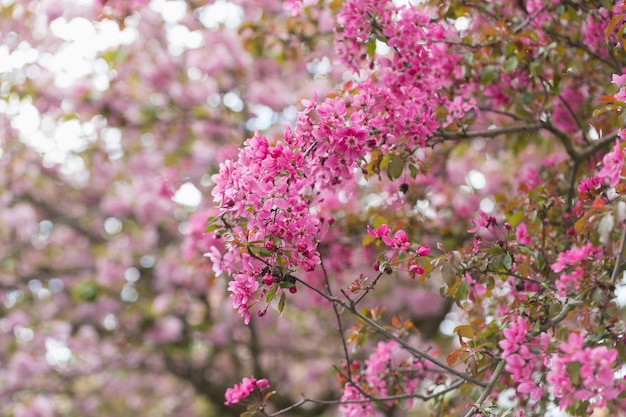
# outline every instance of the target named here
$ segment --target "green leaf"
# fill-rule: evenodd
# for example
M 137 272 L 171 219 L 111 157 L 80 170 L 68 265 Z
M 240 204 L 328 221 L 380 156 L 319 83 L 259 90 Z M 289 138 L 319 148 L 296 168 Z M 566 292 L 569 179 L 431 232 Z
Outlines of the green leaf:
M 368 41 L 367 48 L 367 55 L 371 57 L 374 56 L 374 55 L 376 51 L 376 41 L 375 39 L 371 39 Z
M 455 298 L 458 300 L 464 300 L 467 298 L 469 291 L 469 284 L 464 280 L 462 281 L 461 281 L 456 290 L 455 294 Z
M 413 179 L 415 179 L 419 173 L 419 171 L 417 167 L 413 164 L 409 164 L 409 168 L 410 174 Z
M 486 84 L 490 83 L 494 80 L 496 75 L 495 72 L 494 67 L 490 65 L 491 66 L 487 66 L 482 70 L 480 78 L 481 83 Z
M 445 262 L 442 266 L 441 273 L 442 273 L 442 277 L 444 281 L 448 286 L 452 286 L 455 282 L 457 277 L 457 273 L 453 266 L 449 262 Z
M 265 299 L 268 303 L 273 299 L 279 286 L 277 283 L 274 283 L 270 288 L 267 293 Z
M 387 224 L 388 222 L 388 221 L 385 217 L 380 215 L 376 215 L 372 221 L 374 228 L 377 228 L 384 224 Z
M 504 62 L 503 67 L 505 71 L 505 72 L 510 73 L 517 69 L 518 63 L 517 57 L 515 56 L 511 56 Z
M 458 334 L 459 336 L 470 339 L 473 339 L 474 335 L 474 331 L 470 325 L 461 325 L 456 327 L 453 331 L 453 332 Z
M 83 281 L 79 283 L 73 288 L 72 292 L 72 296 L 80 301 L 94 301 L 98 296 L 100 290 L 96 282 L 89 280 L 91 281 Z
M 578 362 L 569 362 L 565 365 L 572 383 L 576 385 L 580 383 L 580 376 L 581 364 Z
M 524 216 L 524 212 L 520 211 L 507 216 L 507 221 L 512 225 L 510 226 L 515 227 L 520 223 Z
M 262 257 L 268 257 L 272 256 L 273 252 L 264 247 L 250 246 L 249 248 L 251 252 L 255 255 Z
M 286 296 L 284 292 L 282 292 L 277 307 L 279 312 L 282 314 L 283 311 L 285 306 Z
M 510 253 L 506 253 L 504 257 L 503 258 L 503 264 L 504 268 L 508 271 L 510 271 L 512 267 L 512 257 Z
M 387 173 L 390 180 L 395 180 L 401 176 L 404 168 L 404 162 L 403 158 L 399 155 L 394 155 L 388 167 Z

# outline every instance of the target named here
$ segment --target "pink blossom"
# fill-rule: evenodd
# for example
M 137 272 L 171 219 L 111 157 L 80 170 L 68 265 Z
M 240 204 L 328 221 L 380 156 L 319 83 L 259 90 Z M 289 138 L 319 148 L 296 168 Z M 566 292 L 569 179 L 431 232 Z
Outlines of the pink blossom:
M 609 349 L 605 346 L 588 347 L 584 349 L 584 335 L 572 331 L 569 336 L 567 341 L 559 345 L 560 353 L 553 358 L 551 366 L 546 378 L 549 383 L 553 385 L 553 395 L 560 399 L 560 406 L 562 410 L 573 404 L 575 400 L 582 401 L 588 401 L 598 407 L 603 407 L 606 401 L 614 399 L 624 390 L 624 386 L 618 383 L 613 375 L 616 360 L 618 355 L 616 349 Z M 569 364 L 579 365 L 577 375 L 573 378 Z
M 385 224 L 380 225 L 376 230 L 372 229 L 368 224 L 367 226 L 367 230 L 369 234 L 377 238 L 382 238 L 388 235 L 389 229 L 387 225 Z
M 578 191 L 580 194 L 587 193 L 600 190 L 603 186 L 603 182 L 602 178 L 596 177 L 592 177 L 590 178 L 586 178 L 581 181 L 578 187 Z
M 255 300 L 254 292 L 259 288 L 259 283 L 254 275 L 240 273 L 233 276 L 234 280 L 229 283 L 228 291 L 231 292 L 230 297 L 232 300 L 234 308 L 238 309 L 240 314 L 244 319 L 245 324 L 249 324 L 251 317 L 249 310 L 251 302 Z
M 475 217 L 473 221 L 474 221 L 475 227 L 469 230 L 468 229 L 468 233 L 475 233 L 483 227 L 487 228 L 493 225 L 497 224 L 496 218 L 489 216 L 480 209 L 478 212 L 478 217 Z
M 236 384 L 231 388 L 227 388 L 225 395 L 226 400 L 225 405 L 231 405 L 239 403 L 242 400 L 248 397 L 255 389 L 264 390 L 270 387 L 267 379 L 259 379 L 243 377 L 241 384 Z
M 550 266 L 552 270 L 557 273 L 563 271 L 567 265 L 573 266 L 578 264 L 587 258 L 596 254 L 598 250 L 593 244 L 589 243 L 582 247 L 573 247 L 566 251 L 559 253 L 557 261 Z
M 418 256 L 425 256 L 429 255 L 430 251 L 430 248 L 426 246 L 420 245 L 419 245 L 416 252 Z
M 571 289 L 577 291 L 581 289 L 581 282 L 583 278 L 584 274 L 583 268 L 579 267 L 570 274 L 564 273 L 556 280 L 555 285 L 559 296 L 563 297 L 567 296 L 568 290 Z
M 373 408 L 372 403 L 365 398 L 358 389 L 354 387 L 351 383 L 347 383 L 344 387 L 344 391 L 341 400 L 344 401 L 358 401 L 351 403 L 344 403 L 339 406 L 339 413 L 341 417 L 358 417 L 377 416 Z
M 615 145 L 610 152 L 605 155 L 603 159 L 603 167 L 597 175 L 600 178 L 607 178 L 610 186 L 613 187 L 619 183 L 621 171 L 624 166 L 624 155 L 619 140 L 616 140 Z
M 399 230 L 394 234 L 393 238 L 389 236 L 385 236 L 382 238 L 384 243 L 388 246 L 401 250 L 405 250 L 410 247 L 410 243 L 407 239 L 406 232 L 403 230 Z
M 532 241 L 529 235 L 528 236 L 528 231 L 527 227 L 525 223 L 521 223 L 517 226 L 516 231 L 516 238 L 519 243 L 523 245 L 527 245 L 527 246 L 532 244 Z
M 612 83 L 619 87 L 622 87 L 626 85 L 626 74 L 619 75 L 615 74 L 613 74 L 612 77 Z
M 420 275 L 425 273 L 424 269 L 418 265 L 413 263 L 413 264 L 410 265 L 409 270 L 412 276 L 412 278 L 415 278 L 416 275 Z

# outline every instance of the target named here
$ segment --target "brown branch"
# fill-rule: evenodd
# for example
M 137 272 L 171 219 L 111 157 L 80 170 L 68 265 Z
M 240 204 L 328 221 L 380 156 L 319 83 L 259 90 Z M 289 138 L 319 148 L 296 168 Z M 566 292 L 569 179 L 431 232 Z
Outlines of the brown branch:
M 477 380 L 471 376 L 451 367 L 431 356 L 427 353 L 415 348 L 399 337 L 385 329 L 381 325 L 362 314 L 353 305 L 349 305 L 345 302 L 333 296 L 329 296 L 301 279 L 295 277 L 296 281 L 317 293 L 331 303 L 336 303 L 349 311 L 379 333 L 387 338 L 395 341 L 406 350 L 415 356 L 426 360 L 448 372 L 471 383 L 483 387 L 487 385 L 485 383 Z
M 484 402 L 488 397 L 493 389 L 504 368 L 505 362 L 504 360 L 500 360 L 497 365 L 492 376 L 489 381 L 488 385 L 484 389 L 476 403 L 472 406 L 471 410 L 464 416 L 466 417 L 470 417 L 474 416 Z
M 490 138 L 502 135 L 508 134 L 530 132 L 535 132 L 546 127 L 544 122 L 535 122 L 534 123 L 525 125 L 512 126 L 500 128 L 489 129 L 480 131 L 460 132 L 447 132 L 439 130 L 432 137 L 444 139 L 445 140 L 461 140 L 477 138 Z
M 624 250 L 626 245 L 626 221 L 622 222 L 623 227 L 618 254 L 613 271 L 611 275 L 611 283 L 614 284 L 617 282 L 617 279 L 623 263 Z

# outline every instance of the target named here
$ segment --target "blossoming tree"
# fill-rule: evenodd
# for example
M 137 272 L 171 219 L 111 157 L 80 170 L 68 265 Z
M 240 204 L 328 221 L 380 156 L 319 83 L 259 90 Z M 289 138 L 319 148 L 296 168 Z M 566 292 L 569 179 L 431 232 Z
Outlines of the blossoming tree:
M 285 308 L 303 292 L 312 294 L 336 316 L 342 364 L 337 373 L 343 393 L 337 402 L 342 416 L 412 413 L 440 415 L 542 415 L 556 410 L 582 416 L 597 410 L 624 411 L 624 328 L 616 285 L 621 281 L 625 238 L 622 175 L 624 163 L 620 117 L 624 91 L 622 32 L 624 5 L 566 2 L 437 3 L 401 6 L 388 1 L 344 1 L 336 18 L 335 41 L 337 56 L 354 74 L 332 96 L 310 99 L 281 139 L 269 139 L 258 132 L 244 143 L 236 159 L 222 163 L 212 193 L 222 212 L 208 223 L 224 241 L 225 249 L 208 256 L 230 275 L 231 299 L 246 323 L 275 309 L 286 316 L 299 307 Z M 375 296 L 386 287 L 402 287 L 408 295 L 420 288 L 439 290 L 449 317 L 443 324 L 454 337 L 441 340 L 419 328 L 396 302 Z M 262 388 L 243 383 L 229 394 L 228 403 L 241 402 L 255 391 L 267 391 L 265 379 Z M 269 395 L 249 401 L 248 414 L 279 415 L 285 410 L 266 410 Z M 306 13 L 307 4 L 295 4 L 295 13 Z M 317 401 L 306 396 L 298 405 Z
M 2 249 L 0 331 L 0 416 L 98 415 L 242 415 L 441 416 L 620 415 L 626 407 L 623 275 L 626 228 L 622 107 L 626 106 L 623 2 L 534 0 L 509 2 L 428 1 L 403 4 L 384 0 L 306 1 L 82 1 L 2 1 L 1 52 L 9 64 L 0 65 Z

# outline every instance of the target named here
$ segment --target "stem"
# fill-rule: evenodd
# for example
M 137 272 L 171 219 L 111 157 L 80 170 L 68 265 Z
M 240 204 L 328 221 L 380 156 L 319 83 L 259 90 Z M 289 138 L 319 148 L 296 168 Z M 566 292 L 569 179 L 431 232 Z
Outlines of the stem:
M 405 394 L 377 397 L 372 397 L 367 399 L 355 400 L 318 400 L 305 397 L 299 401 L 285 408 L 270 414 L 264 414 L 269 417 L 273 417 L 281 415 L 293 410 L 307 403 L 311 403 L 327 405 L 355 404 L 359 404 L 371 402 L 383 402 L 392 401 L 415 398 L 426 401 L 439 397 L 458 388 L 466 382 L 462 379 L 458 379 L 447 387 L 430 395 L 410 394 Z
M 436 131 L 433 137 L 438 137 L 447 140 L 462 140 L 483 137 L 495 137 L 500 135 L 516 133 L 539 131 L 542 128 L 546 127 L 544 123 L 536 122 L 535 123 L 524 125 L 513 126 L 476 131 L 455 133 L 442 131 Z
M 344 335 L 344 331 L 339 311 L 336 303 L 332 303 L 333 308 L 335 316 L 337 321 L 339 334 L 341 340 L 346 361 L 347 380 L 352 381 L 351 366 L 351 361 L 349 353 Z M 329 295 L 333 296 L 328 275 L 328 274 L 323 262 L 323 259 L 320 259 L 321 268 L 323 272 L 326 286 Z
M 356 316 L 366 323 L 375 330 L 389 339 L 393 340 L 400 344 L 403 348 L 416 356 L 423 358 L 452 374 L 466 381 L 485 388 L 486 384 L 466 374 L 443 363 L 424 352 L 414 348 L 405 341 L 394 334 L 386 330 L 380 325 L 358 311 L 354 307 L 348 306 L 344 306 Z
M 445 370 L 450 373 L 471 383 L 485 388 L 486 384 L 460 371 L 449 366 L 424 352 L 413 347 L 404 340 L 385 329 L 379 324 L 369 318 L 358 311 L 353 305 L 349 305 L 336 297 L 327 295 L 299 278 L 295 279 L 302 284 L 312 290 L 332 303 L 336 303 L 352 313 L 378 332 L 387 338 L 395 341 L 399 344 L 406 350 L 414 355 L 422 358 Z
M 611 283 L 614 284 L 616 283 L 623 261 L 624 251 L 626 243 L 626 219 L 623 223 L 622 233 L 620 243 L 618 255 L 615 264 L 611 277 Z
M 493 389 L 504 368 L 505 362 L 504 360 L 500 360 L 494 371 L 493 375 L 477 401 L 464 417 L 470 417 L 474 416 L 484 402 L 488 397 Z

